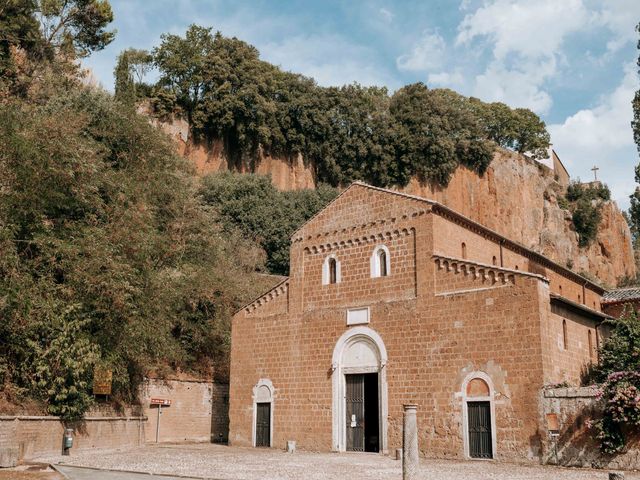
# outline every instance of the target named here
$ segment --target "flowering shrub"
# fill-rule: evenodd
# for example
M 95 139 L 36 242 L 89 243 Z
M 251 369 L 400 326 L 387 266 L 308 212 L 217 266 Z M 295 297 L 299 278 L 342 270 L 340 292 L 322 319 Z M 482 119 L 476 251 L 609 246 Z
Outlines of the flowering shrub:
M 603 402 L 604 407 L 601 419 L 590 423 L 598 432 L 597 437 L 600 442 L 602 451 L 611 454 L 619 452 L 623 449 L 626 443 L 626 435 L 629 431 L 640 427 L 640 371 L 620 371 L 609 374 L 606 380 L 597 391 L 597 398 Z
M 622 451 L 630 434 L 640 434 L 640 321 L 633 309 L 627 308 L 621 317 L 613 322 L 613 330 L 600 349 L 599 364 L 594 367 L 593 375 L 595 380 L 599 382 L 599 389 L 597 395 L 603 406 L 600 419 L 590 422 L 591 427 L 595 428 L 602 452 L 613 454 Z

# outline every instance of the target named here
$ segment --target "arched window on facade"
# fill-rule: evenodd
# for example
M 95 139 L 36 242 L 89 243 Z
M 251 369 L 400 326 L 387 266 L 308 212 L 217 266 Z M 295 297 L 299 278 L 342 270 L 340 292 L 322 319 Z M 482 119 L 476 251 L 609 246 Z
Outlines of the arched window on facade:
M 589 328 L 588 333 L 588 340 L 589 358 L 592 363 L 594 358 L 593 351 L 594 353 L 593 345 L 592 332 Z
M 462 259 L 467 259 L 467 248 L 466 243 L 463 242 L 461 245 L 461 249 Z
M 563 336 L 563 349 L 566 350 L 568 349 L 568 339 L 567 328 L 567 324 L 566 320 L 563 320 L 562 324 Z
M 497 257 L 495 256 L 493 256 L 492 260 L 492 264 L 493 266 L 497 266 Z
M 322 281 L 323 285 L 333 284 L 340 283 L 341 279 L 341 266 L 339 260 L 334 253 L 325 258 L 323 265 L 322 274 Z
M 370 262 L 370 269 L 372 278 L 389 276 L 391 273 L 390 254 L 388 248 L 384 245 L 378 245 L 374 250 L 371 257 Z

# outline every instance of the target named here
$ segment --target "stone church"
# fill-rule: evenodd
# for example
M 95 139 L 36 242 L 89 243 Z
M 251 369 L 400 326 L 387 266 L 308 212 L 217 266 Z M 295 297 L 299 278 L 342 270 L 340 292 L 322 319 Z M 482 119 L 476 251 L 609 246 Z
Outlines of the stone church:
M 232 329 L 229 442 L 234 445 L 283 448 L 292 440 L 299 448 L 322 451 L 351 451 L 387 453 L 401 447 L 403 404 L 418 404 L 419 449 L 429 457 L 486 458 L 535 461 L 541 458 L 548 433 L 540 398 L 542 386 L 565 382 L 578 385 L 583 368 L 595 361 L 606 315 L 601 308 L 602 288 L 570 270 L 433 201 L 356 182 L 292 235 L 290 276 L 234 315 Z

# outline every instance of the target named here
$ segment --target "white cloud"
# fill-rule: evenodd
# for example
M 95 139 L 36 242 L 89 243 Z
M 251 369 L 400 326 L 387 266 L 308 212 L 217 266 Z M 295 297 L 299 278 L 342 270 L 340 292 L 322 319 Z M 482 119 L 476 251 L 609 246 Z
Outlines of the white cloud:
M 379 60 L 374 49 L 367 46 L 355 44 L 348 39 L 338 34 L 318 34 L 305 36 L 301 35 L 289 37 L 280 42 L 272 42 L 260 45 L 261 57 L 266 60 L 280 66 L 286 70 L 312 77 L 322 86 L 339 86 L 355 82 L 365 85 L 385 85 L 392 88 L 397 86 L 397 81 L 383 68 L 378 65 Z
M 637 39 L 635 27 L 640 19 L 640 2 L 637 0 L 608 0 L 595 15 L 595 22 L 609 29 L 613 35 L 607 44 L 608 51 L 613 52 L 617 51 L 629 42 L 633 42 Z
M 382 17 L 386 22 L 392 22 L 395 15 L 391 11 L 386 8 L 380 8 L 379 12 Z
M 547 113 L 552 104 L 552 96 L 540 87 L 546 79 L 555 73 L 556 65 L 554 56 L 547 59 L 524 62 L 517 68 L 506 68 L 502 62 L 494 61 L 489 64 L 484 72 L 476 77 L 471 94 L 486 101 L 502 101 L 512 106 L 529 108 L 539 113 Z
M 485 47 L 491 49 L 493 59 L 482 73 L 476 77 L 472 91 L 474 95 L 488 101 L 502 101 L 511 105 L 531 108 L 539 113 L 546 113 L 552 105 L 552 98 L 544 87 L 545 82 L 555 74 L 564 39 L 570 34 L 584 27 L 591 15 L 580 0 L 542 0 L 534 2 L 524 2 L 513 0 L 494 0 L 466 15 L 458 27 L 456 45 L 475 48 L 482 39 L 486 42 Z
M 415 44 L 410 52 L 399 56 L 396 60 L 396 64 L 399 70 L 424 72 L 441 67 L 443 61 L 446 48 L 446 42 L 442 36 L 436 32 L 425 31 L 422 38 Z
M 493 54 L 496 59 L 503 59 L 510 53 L 516 53 L 525 57 L 534 58 L 556 54 L 566 35 L 583 27 L 590 16 L 581 0 L 540 0 L 529 2 L 510 0 L 495 0 L 486 4 L 472 13 L 465 16 L 458 28 L 457 44 L 468 44 L 477 37 L 486 37 L 493 43 Z
M 627 197 L 634 190 L 633 169 L 638 161 L 638 157 L 630 124 L 633 117 L 631 102 L 634 94 L 640 85 L 634 64 L 630 63 L 624 66 L 624 75 L 620 84 L 613 92 L 601 98 L 596 107 L 581 110 L 570 116 L 561 124 L 548 125 L 554 147 L 571 171 L 573 177 L 591 178 L 590 168 L 594 165 L 600 166 L 600 177 L 611 186 L 614 197 L 626 208 L 628 201 Z
M 442 86 L 460 86 L 464 84 L 464 77 L 460 71 L 456 71 L 452 73 L 447 72 L 433 73 L 428 75 L 428 79 L 427 83 L 431 86 L 431 85 Z

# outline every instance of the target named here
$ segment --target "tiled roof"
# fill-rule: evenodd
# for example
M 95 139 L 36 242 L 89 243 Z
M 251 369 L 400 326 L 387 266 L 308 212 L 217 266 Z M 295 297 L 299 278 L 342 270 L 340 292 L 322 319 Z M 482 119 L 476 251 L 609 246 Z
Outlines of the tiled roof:
M 627 288 L 622 288 L 606 292 L 603 296 L 603 303 L 615 303 L 625 301 L 636 300 L 640 300 L 640 287 L 631 287 Z

